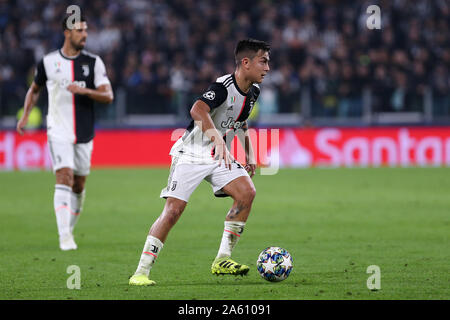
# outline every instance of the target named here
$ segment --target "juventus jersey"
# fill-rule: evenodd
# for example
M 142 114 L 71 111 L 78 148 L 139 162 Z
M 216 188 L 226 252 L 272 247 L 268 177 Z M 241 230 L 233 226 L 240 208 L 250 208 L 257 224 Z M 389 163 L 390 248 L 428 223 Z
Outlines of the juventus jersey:
M 249 116 L 259 95 L 260 91 L 258 84 L 253 84 L 247 93 L 242 92 L 237 85 L 234 74 L 227 74 L 227 75 L 217 78 L 216 82 L 210 85 L 209 88 L 197 99 L 206 103 L 211 108 L 210 115 L 216 128 L 222 135 L 229 149 L 237 130 L 242 128 Z M 205 135 L 200 127 L 192 120 L 184 134 L 173 146 L 170 153 L 173 156 L 183 156 L 194 162 L 209 163 L 214 161 L 214 143 Z
M 93 139 L 94 135 L 94 101 L 86 96 L 73 94 L 67 90 L 67 86 L 74 83 L 82 87 L 94 89 L 105 84 L 110 84 L 106 74 L 105 66 L 100 57 L 83 50 L 77 57 L 68 57 L 64 56 L 60 49 L 44 56 L 42 60 L 38 63 L 34 80 L 37 85 L 42 86 L 46 83 L 48 95 L 47 134 L 53 140 L 75 143 L 86 143 Z

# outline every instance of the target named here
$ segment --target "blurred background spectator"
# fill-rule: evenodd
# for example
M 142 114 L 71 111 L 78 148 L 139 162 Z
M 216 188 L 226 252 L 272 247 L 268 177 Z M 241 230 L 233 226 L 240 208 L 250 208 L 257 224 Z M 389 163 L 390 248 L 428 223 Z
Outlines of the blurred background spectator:
M 383 113 L 417 112 L 431 115 L 432 119 L 450 118 L 450 4 L 449 0 L 419 1 L 394 0 L 376 1 L 324 0 L 232 1 L 184 0 L 82 0 L 77 2 L 88 21 L 89 33 L 86 49 L 103 57 L 116 97 L 114 106 L 99 108 L 98 119 L 117 125 L 128 115 L 165 114 L 176 115 L 178 119 L 186 119 L 189 108 L 197 95 L 219 76 L 234 71 L 233 51 L 237 40 L 249 37 L 265 40 L 271 44 L 271 71 L 262 86 L 263 90 L 257 105 L 255 121 L 264 115 L 299 114 L 304 120 L 321 118 L 347 120 Z M 35 64 L 45 54 L 62 46 L 61 21 L 70 2 L 58 0 L 14 1 L 0 0 L 0 118 L 15 115 L 22 106 L 26 91 L 32 79 Z M 381 9 L 381 30 L 370 30 L 366 28 L 367 6 L 377 4 Z M 46 114 L 46 93 L 42 93 L 39 106 Z

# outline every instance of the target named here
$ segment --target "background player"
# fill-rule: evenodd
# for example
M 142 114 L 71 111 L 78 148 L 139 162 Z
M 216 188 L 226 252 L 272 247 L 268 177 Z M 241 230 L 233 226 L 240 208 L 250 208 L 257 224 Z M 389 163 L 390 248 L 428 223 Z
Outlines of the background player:
M 48 92 L 47 136 L 53 167 L 56 177 L 56 182 L 54 194 L 54 204 L 61 250 L 75 250 L 77 246 L 73 238 L 73 230 L 81 212 L 85 195 L 85 187 L 86 177 L 89 173 L 94 134 L 94 101 L 110 104 L 113 100 L 113 94 L 109 79 L 107 77 L 105 67 L 100 57 L 87 52 L 83 50 L 87 39 L 87 23 L 84 16 L 70 28 L 67 16 L 63 21 L 64 43 L 62 48 L 46 55 L 38 64 L 34 79 L 25 97 L 23 117 L 17 122 L 17 131 L 22 135 L 32 108 L 36 104 L 42 86 L 46 85 Z
M 193 119 L 183 136 L 171 148 L 172 164 L 167 187 L 161 191 L 161 197 L 167 199 L 162 213 L 152 226 L 144 246 L 138 267 L 135 273 L 130 279 L 130 285 L 152 285 L 156 283 L 148 278 L 151 267 L 161 250 L 168 234 L 183 212 L 190 196 L 204 178 L 210 183 L 216 196 L 231 196 L 234 202 L 226 217 L 225 225 L 219 250 L 211 268 L 212 274 L 246 274 L 250 267 L 239 264 L 231 259 L 231 253 L 243 232 L 256 192 L 251 177 L 255 174 L 256 163 L 247 130 L 247 120 L 260 93 L 259 87 L 256 83 L 261 83 L 269 70 L 269 45 L 261 41 L 250 39 L 240 41 L 235 48 L 236 72 L 218 78 L 194 104 L 190 112 Z M 241 128 L 244 133 L 244 149 L 246 153 L 246 164 L 245 168 L 234 160 L 228 149 L 234 137 Z

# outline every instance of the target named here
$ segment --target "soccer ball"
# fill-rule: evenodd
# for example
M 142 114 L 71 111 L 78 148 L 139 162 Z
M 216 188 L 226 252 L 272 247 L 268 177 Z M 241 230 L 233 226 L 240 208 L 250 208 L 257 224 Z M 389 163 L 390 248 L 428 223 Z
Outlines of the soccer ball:
M 278 282 L 286 279 L 290 274 L 293 268 L 293 261 L 292 257 L 287 250 L 279 247 L 268 247 L 261 252 L 256 263 L 257 269 L 259 273 L 265 280 L 273 282 Z

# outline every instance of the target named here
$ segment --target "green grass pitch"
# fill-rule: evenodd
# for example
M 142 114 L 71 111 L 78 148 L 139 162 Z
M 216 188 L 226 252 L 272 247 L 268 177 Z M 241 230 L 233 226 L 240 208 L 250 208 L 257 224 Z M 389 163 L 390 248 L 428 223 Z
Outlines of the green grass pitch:
M 231 199 L 214 198 L 210 186 L 205 182 L 195 191 L 179 222 L 171 232 L 151 273 L 151 278 L 158 283 L 153 287 L 129 287 L 128 278 L 135 270 L 150 226 L 159 215 L 164 203 L 159 197 L 160 190 L 167 184 L 168 169 L 153 169 L 93 170 L 87 181 L 87 195 L 84 210 L 75 231 L 78 250 L 66 252 L 59 251 L 53 204 L 54 176 L 49 172 L 0 172 L 0 299 L 160 299 L 164 300 L 193 299 L 241 300 L 358 299 L 450 299 L 450 267 L 450 169 L 440 168 L 319 169 L 285 169 L 272 176 L 262 176 L 258 174 L 254 177 L 257 193 L 252 211 L 244 232 L 233 254 L 233 259 L 252 266 L 247 277 L 212 276 L 209 267 L 218 250 L 225 216 L 231 204 Z M 269 283 L 258 275 L 255 264 L 258 255 L 266 246 L 282 246 L 291 252 L 295 266 L 289 278 L 281 283 Z M 367 268 L 370 264 L 380 266 L 382 289 L 374 291 L 367 289 Z M 66 272 L 69 265 L 78 265 L 81 272 L 81 289 L 67 289 L 67 279 L 71 276 Z

